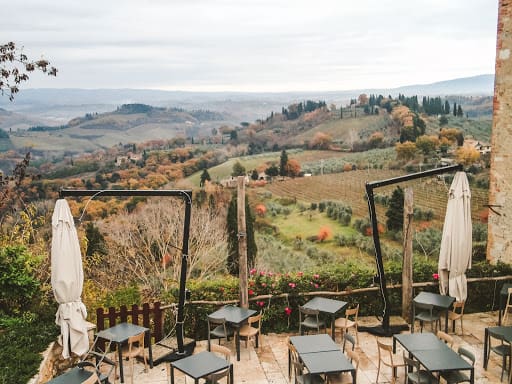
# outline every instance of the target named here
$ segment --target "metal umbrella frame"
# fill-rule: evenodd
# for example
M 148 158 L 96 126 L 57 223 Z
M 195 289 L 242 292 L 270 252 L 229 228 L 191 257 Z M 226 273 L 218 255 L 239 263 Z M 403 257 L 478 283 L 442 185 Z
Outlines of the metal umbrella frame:
M 436 175 L 449 172 L 460 171 L 464 168 L 461 164 L 438 168 L 402 176 L 384 180 L 366 183 L 366 191 L 368 202 L 369 214 L 372 225 L 373 236 L 375 251 L 375 257 L 378 275 L 375 277 L 378 281 L 383 302 L 384 307 L 381 326 L 373 327 L 365 327 L 364 330 L 378 335 L 390 336 L 401 331 L 404 327 L 400 326 L 390 327 L 390 310 L 384 269 L 378 227 L 374 197 L 374 189 L 380 187 L 399 183 L 419 178 Z M 360 327 L 360 330 L 364 327 Z
M 192 190 L 83 190 L 63 189 L 58 193 L 61 198 L 66 197 L 103 196 L 126 197 L 134 196 L 145 197 L 177 197 L 182 198 L 185 203 L 184 222 L 181 252 L 182 252 L 178 304 L 176 330 L 176 334 L 178 350 L 170 360 L 176 360 L 185 357 L 193 352 L 189 348 L 185 348 L 184 341 L 184 309 L 186 297 L 186 281 L 188 262 L 191 210 L 192 202 Z

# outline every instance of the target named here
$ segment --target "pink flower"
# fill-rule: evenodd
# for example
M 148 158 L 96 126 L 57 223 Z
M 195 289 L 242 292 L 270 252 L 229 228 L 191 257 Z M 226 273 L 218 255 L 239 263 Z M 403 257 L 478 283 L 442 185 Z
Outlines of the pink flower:
M 264 271 L 260 271 L 260 276 L 265 276 L 265 272 Z
M 268 272 L 267 274 L 270 278 L 271 276 L 272 278 L 273 274 L 272 272 Z
M 265 304 L 265 302 L 263 301 L 257 301 L 256 303 L 259 307 L 263 307 Z
M 439 274 L 437 273 L 433 273 L 433 275 L 432 276 L 434 280 L 439 280 Z
M 250 275 L 254 275 L 256 273 L 256 269 L 254 268 L 252 269 L 250 269 Z
M 319 274 L 314 274 L 313 277 L 315 279 L 319 279 L 320 278 Z
M 299 272 L 301 271 L 297 272 L 297 276 L 302 277 L 303 276 L 303 272 Z
M 319 288 L 319 284 L 315 283 L 314 286 L 315 288 Z
M 288 287 L 295 288 L 296 286 L 296 284 L 292 282 L 291 282 L 287 284 L 290 286 Z
M 287 306 L 284 310 L 285 314 L 288 316 L 290 316 L 292 312 L 292 309 L 288 307 Z
M 263 287 L 266 287 L 267 285 L 267 284 L 263 282 L 264 283 L 261 283 L 262 288 Z
M 251 296 L 255 294 L 253 290 L 251 289 L 249 289 L 248 292 L 249 296 Z

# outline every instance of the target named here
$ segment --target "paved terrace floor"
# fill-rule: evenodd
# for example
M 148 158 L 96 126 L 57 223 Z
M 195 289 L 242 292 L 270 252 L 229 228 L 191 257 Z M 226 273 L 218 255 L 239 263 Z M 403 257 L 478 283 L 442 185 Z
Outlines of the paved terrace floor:
M 247 349 L 243 340 L 241 344 L 241 361 L 236 361 L 235 347 L 233 341 L 227 342 L 224 338 L 221 343 L 232 350 L 232 356 L 231 360 L 234 364 L 234 383 L 259 384 L 271 383 L 276 384 L 288 384 L 288 367 L 286 339 L 292 334 L 264 334 L 260 339 L 260 345 L 258 349 L 254 348 L 252 342 Z M 454 349 L 461 345 L 467 346 L 474 351 L 477 359 L 475 366 L 475 383 L 499 383 L 501 372 L 501 358 L 492 352 L 487 371 L 483 369 L 483 352 L 484 328 L 497 325 L 497 311 L 481 313 L 469 314 L 464 314 L 464 335 L 461 334 L 459 321 L 456 325 L 456 334 L 449 333 L 454 336 Z M 359 332 L 359 345 L 356 349 L 360 352 L 361 358 L 357 380 L 358 384 L 376 383 L 378 356 L 375 336 L 366 332 Z M 151 383 L 160 384 L 169 383 L 167 376 L 167 363 L 162 363 L 144 373 L 144 365 L 138 362 L 135 366 L 134 383 Z M 383 365 L 378 383 L 391 383 L 391 369 Z M 175 384 L 194 383 L 193 379 L 182 374 L 175 369 Z M 360 318 L 360 326 L 375 325 L 375 318 Z M 125 363 L 125 382 L 130 384 L 130 364 Z M 199 341 L 194 353 L 206 350 L 206 341 Z M 404 368 L 398 370 L 398 375 L 397 383 L 404 383 Z M 391 324 L 397 324 L 398 320 L 391 318 Z M 425 331 L 430 331 L 430 325 L 427 323 Z M 390 344 L 393 340 L 389 338 L 384 338 Z M 507 381 L 505 372 L 503 383 Z M 396 350 L 401 356 L 402 350 Z

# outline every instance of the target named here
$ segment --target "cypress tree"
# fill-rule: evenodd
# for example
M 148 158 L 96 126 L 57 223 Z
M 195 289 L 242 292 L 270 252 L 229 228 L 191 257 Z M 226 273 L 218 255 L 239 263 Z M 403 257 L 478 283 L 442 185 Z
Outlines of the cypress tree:
M 403 205 L 404 199 L 404 193 L 402 189 L 398 186 L 393 192 L 391 197 L 389 201 L 389 207 L 385 214 L 387 218 L 386 225 L 388 230 L 393 231 L 399 231 L 403 229 L 403 215 L 404 209 Z
M 238 238 L 237 206 L 237 194 L 234 192 L 228 208 L 227 222 L 228 240 L 228 246 L 227 269 L 231 275 L 238 276 L 239 272 L 239 261 Z M 248 268 L 251 269 L 254 265 L 255 259 L 257 252 L 257 248 L 254 235 L 254 223 L 255 219 L 251 212 L 247 196 L 246 195 L 245 202 L 246 228 L 247 252 L 247 258 Z

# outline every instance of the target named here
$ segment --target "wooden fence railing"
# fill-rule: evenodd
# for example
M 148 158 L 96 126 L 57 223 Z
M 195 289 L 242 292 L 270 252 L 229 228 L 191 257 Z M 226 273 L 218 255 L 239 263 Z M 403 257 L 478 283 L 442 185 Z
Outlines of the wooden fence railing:
M 155 342 L 160 341 L 163 337 L 163 310 L 160 306 L 161 302 L 155 302 L 152 307 L 147 303 L 143 304 L 141 308 L 137 305 L 132 305 L 130 309 L 125 306 L 121 306 L 118 311 L 115 307 L 111 307 L 106 311 L 102 308 L 96 308 L 96 317 L 97 329 L 99 331 L 123 322 L 129 322 L 136 325 L 140 325 L 150 329 L 151 331 L 151 336 Z

